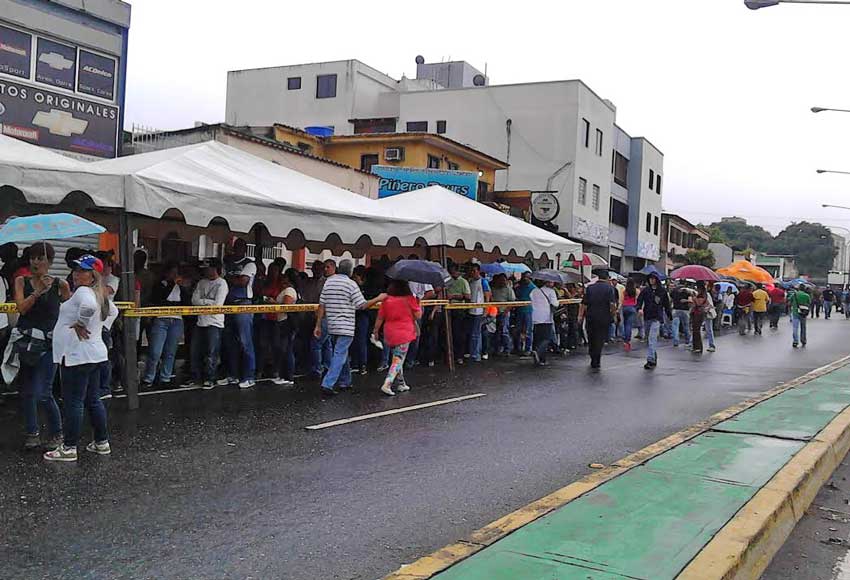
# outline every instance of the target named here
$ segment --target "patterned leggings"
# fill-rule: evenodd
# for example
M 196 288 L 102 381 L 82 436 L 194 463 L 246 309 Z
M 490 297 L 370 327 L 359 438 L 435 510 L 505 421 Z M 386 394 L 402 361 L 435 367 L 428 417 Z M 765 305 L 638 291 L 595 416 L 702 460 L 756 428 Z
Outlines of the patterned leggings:
M 409 349 L 410 343 L 403 344 L 392 347 L 391 352 L 391 363 L 389 367 L 386 379 L 384 384 L 392 386 L 397 377 L 400 384 L 405 384 L 403 373 L 403 366 Z

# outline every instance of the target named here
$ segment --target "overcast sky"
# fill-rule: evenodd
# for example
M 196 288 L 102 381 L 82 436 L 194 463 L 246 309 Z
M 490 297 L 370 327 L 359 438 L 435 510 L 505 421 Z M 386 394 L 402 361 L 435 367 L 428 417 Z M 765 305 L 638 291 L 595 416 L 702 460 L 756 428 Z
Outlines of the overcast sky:
M 630 135 L 647 137 L 665 153 L 665 209 L 705 223 L 735 213 L 776 233 L 792 220 L 813 219 L 829 225 L 850 227 L 850 210 L 821 209 L 822 202 L 850 206 L 850 176 L 814 174 L 816 168 L 850 170 L 847 146 L 850 114 L 809 112 L 811 106 L 850 108 L 847 36 L 850 6 L 781 5 L 757 11 L 746 10 L 741 0 L 566 0 L 559 2 L 432 1 L 428 3 L 386 2 L 242 0 L 131 0 L 133 8 L 128 65 L 127 128 L 134 122 L 164 129 L 189 127 L 194 121 L 217 122 L 224 119 L 227 70 L 356 58 L 394 77 L 415 76 L 414 56 L 422 53 L 428 62 L 444 59 L 466 60 L 482 70 L 486 62 L 492 84 L 581 78 L 600 95 L 615 102 L 618 122 Z

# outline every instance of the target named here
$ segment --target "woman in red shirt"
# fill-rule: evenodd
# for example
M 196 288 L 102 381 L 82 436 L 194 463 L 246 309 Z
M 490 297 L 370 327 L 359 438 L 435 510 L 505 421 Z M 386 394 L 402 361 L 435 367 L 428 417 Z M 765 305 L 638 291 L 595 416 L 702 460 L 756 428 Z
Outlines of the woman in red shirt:
M 422 313 L 418 300 L 413 296 L 407 282 L 398 280 L 391 280 L 388 287 L 388 297 L 381 304 L 373 332 L 373 339 L 378 336 L 382 327 L 384 331 L 384 339 L 391 351 L 391 363 L 381 391 L 387 395 L 392 396 L 396 394 L 392 389 L 394 382 L 398 379 L 397 392 L 409 391 L 409 387 L 405 382 L 403 374 L 404 363 L 410 344 L 417 339 L 418 323 Z

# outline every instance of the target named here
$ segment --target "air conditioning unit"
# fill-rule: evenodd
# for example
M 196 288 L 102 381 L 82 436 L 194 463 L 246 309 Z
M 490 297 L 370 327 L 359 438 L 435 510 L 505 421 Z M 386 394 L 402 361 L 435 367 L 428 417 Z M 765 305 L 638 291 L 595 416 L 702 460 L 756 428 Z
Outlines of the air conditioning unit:
M 404 161 L 404 148 L 400 147 L 398 148 L 389 148 L 385 149 L 385 161 Z

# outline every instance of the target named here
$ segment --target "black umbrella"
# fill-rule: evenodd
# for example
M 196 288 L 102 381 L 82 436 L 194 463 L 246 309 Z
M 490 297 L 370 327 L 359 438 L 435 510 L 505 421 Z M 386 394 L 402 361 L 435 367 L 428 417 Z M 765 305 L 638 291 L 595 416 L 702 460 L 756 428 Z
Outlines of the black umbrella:
M 551 269 L 544 269 L 533 272 L 531 275 L 532 279 L 545 282 L 561 283 L 565 283 L 565 280 L 561 273 L 555 270 Z
M 429 284 L 435 287 L 441 287 L 445 286 L 446 281 L 450 279 L 449 273 L 440 265 L 434 262 L 419 260 L 401 260 L 396 263 L 386 272 L 386 276 L 392 279 Z

